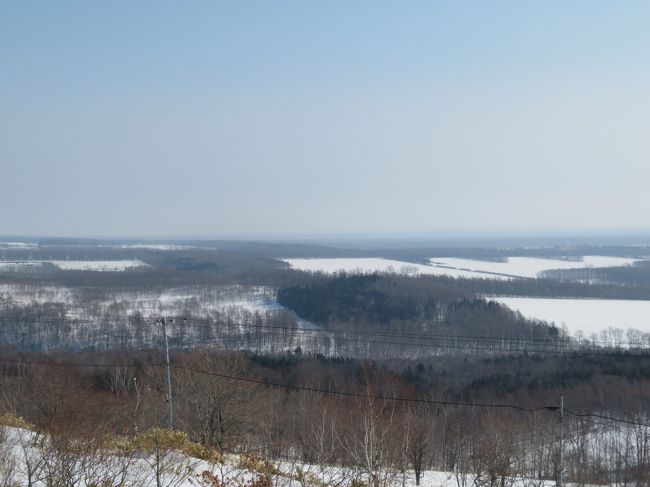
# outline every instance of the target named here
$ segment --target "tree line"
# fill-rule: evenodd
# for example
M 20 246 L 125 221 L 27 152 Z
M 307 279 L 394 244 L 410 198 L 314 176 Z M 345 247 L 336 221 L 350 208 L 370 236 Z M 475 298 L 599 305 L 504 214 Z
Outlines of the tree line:
M 397 485 L 408 475 L 420 480 L 425 470 L 449 471 L 459 486 L 512 486 L 517 479 L 532 487 L 556 479 L 559 473 L 558 411 L 539 407 L 557 404 L 559 389 L 550 385 L 535 393 L 524 390 L 506 393 L 495 388 L 476 388 L 472 400 L 459 405 L 469 380 L 463 377 L 471 368 L 458 368 L 456 377 L 436 379 L 438 370 L 422 365 L 431 382 L 428 387 L 418 389 L 406 373 L 377 363 L 298 356 L 264 358 L 246 353 L 196 351 L 173 355 L 172 362 L 176 427 L 197 449 L 183 439 L 165 441 L 160 429 L 165 420 L 163 375 L 158 352 L 94 354 L 82 356 L 63 354 L 21 357 L 4 350 L 3 357 L 19 361 L 3 363 L 0 369 L 0 412 L 30 423 L 39 435 L 51 435 L 44 468 L 60 474 L 65 466 L 71 478 L 77 478 L 95 454 L 101 456 L 103 441 L 121 438 L 122 444 L 160 452 L 171 444 L 217 460 L 223 453 L 239 453 L 259 464 L 287 465 L 304 485 Z M 638 425 L 567 415 L 564 423 L 565 481 L 580 483 L 646 484 L 650 479 L 649 436 L 647 410 L 650 398 L 648 377 L 620 377 L 604 363 L 602 371 L 572 383 L 567 379 L 562 388 L 571 410 L 624 416 Z M 513 364 L 493 362 L 494 371 L 490 372 L 496 380 L 499 370 L 511 369 Z M 525 409 L 491 408 L 477 404 L 509 403 Z M 618 390 L 616 404 L 602 399 Z M 152 476 L 162 466 L 153 455 Z M 563 365 L 546 362 L 544 367 L 561 369 Z M 325 393 L 329 391 L 345 391 L 347 396 Z M 612 373 L 619 378 L 616 384 L 607 376 Z M 295 389 L 268 386 L 281 383 Z M 125 462 L 134 460 L 128 456 L 118 457 Z M 31 473 L 43 475 L 37 467 Z

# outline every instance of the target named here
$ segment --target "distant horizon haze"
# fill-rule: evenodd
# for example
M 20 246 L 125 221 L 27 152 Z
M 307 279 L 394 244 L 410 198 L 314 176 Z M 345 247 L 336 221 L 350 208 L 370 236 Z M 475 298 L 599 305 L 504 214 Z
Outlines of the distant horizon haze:
M 604 242 L 620 242 L 625 241 L 650 245 L 650 228 L 628 229 L 594 229 L 585 229 L 583 232 L 532 230 L 525 231 L 507 230 L 489 232 L 455 231 L 387 233 L 377 232 L 354 233 L 306 234 L 293 233 L 279 234 L 198 234 L 122 235 L 100 234 L 9 234 L 0 232 L 0 242 L 45 239 L 68 239 L 135 242 L 161 242 L 220 241 L 274 243 L 326 244 L 331 243 L 342 244 L 347 242 L 354 243 L 385 243 L 398 244 L 407 242 L 414 243 L 487 243 L 499 241 L 517 242 L 522 241 L 576 242 L 585 241 L 593 243 Z
M 641 1 L 455 2 L 450 1 L 397 3 L 384 1 L 162 3 L 153 1 L 96 3 L 73 0 L 55 3 L 5 2 L 0 6 L 0 182 L 0 233 L 17 235 L 92 236 L 110 235 L 299 238 L 355 235 L 448 237 L 508 234 L 576 234 L 644 232 L 648 227 L 650 155 L 650 64 L 645 61 L 650 50 L 650 3 Z

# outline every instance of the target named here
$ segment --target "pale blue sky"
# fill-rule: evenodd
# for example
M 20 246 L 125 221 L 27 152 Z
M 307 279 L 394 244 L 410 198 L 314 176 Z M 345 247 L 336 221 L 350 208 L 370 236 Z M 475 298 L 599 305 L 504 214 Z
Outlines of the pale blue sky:
M 33 2 L 21 0 L 0 3 L 0 234 L 181 236 L 444 235 L 518 234 L 647 229 L 650 204 L 650 2 L 551 1 L 473 2 L 286 1 L 178 2 Z

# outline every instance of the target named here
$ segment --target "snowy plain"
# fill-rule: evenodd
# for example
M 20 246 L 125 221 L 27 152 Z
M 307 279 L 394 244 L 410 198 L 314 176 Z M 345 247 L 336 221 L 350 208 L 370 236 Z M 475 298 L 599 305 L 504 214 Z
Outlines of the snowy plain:
M 149 265 L 137 259 L 135 260 L 90 260 L 86 261 L 80 260 L 54 260 L 50 262 L 57 267 L 62 270 L 88 271 L 117 272 L 136 268 L 147 267 Z
M 650 334 L 650 301 L 632 300 L 578 299 L 507 297 L 495 297 L 490 299 L 501 303 L 529 318 L 553 322 L 559 326 L 565 323 L 571 335 L 580 332 L 588 336 L 594 333 L 599 333 L 609 328 L 618 328 L 626 330 L 631 328 Z
M 409 275 L 443 275 L 456 278 L 485 278 L 510 279 L 506 276 L 494 276 L 483 273 L 466 270 L 446 268 L 381 258 L 307 258 L 299 259 L 287 258 L 282 260 L 295 269 L 310 272 L 321 272 L 331 274 L 343 271 L 347 273 L 362 274 L 368 274 L 376 272 Z
M 527 278 L 536 278 L 541 271 L 561 269 L 561 270 L 576 269 L 628 266 L 634 263 L 634 259 L 620 257 L 598 256 L 585 256 L 579 261 L 524 257 L 509 257 L 505 262 L 487 261 L 458 258 L 430 258 L 431 265 L 439 265 L 461 270 L 490 273 Z
M 0 249 L 33 249 L 38 248 L 38 245 L 34 243 L 20 242 L 10 242 L 2 241 L 0 244 Z
M 19 261 L 0 261 L 0 272 L 5 271 L 13 271 L 30 268 L 35 268 L 47 264 L 51 264 L 61 270 L 70 271 L 120 272 L 133 269 L 150 267 L 149 265 L 139 260 L 134 260 L 41 260 Z
M 409 275 L 444 275 L 456 278 L 486 278 L 495 279 L 536 278 L 540 272 L 557 269 L 575 269 L 624 266 L 632 265 L 636 260 L 628 258 L 601 256 L 585 256 L 580 260 L 567 260 L 525 257 L 510 257 L 505 262 L 487 261 L 459 258 L 444 258 L 440 257 L 430 259 L 430 265 L 412 263 L 382 258 L 286 258 L 281 260 L 288 263 L 291 267 L 302 271 L 332 273 L 343 271 L 350 273 L 363 274 L 377 272 L 393 273 Z
M 110 248 L 133 249 L 144 249 L 153 250 L 168 251 L 187 250 L 197 248 L 193 246 L 188 245 L 168 244 L 156 244 L 138 243 L 133 244 L 126 244 L 115 246 L 110 245 L 104 246 Z
M 33 262 L 27 261 L 0 261 L 0 272 L 23 272 L 29 270 L 29 269 L 36 270 L 43 267 L 44 263 L 40 261 Z

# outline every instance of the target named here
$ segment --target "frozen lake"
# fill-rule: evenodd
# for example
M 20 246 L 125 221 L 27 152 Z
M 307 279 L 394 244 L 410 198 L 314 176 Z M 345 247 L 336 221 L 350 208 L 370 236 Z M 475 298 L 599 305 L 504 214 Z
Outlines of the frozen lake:
M 490 299 L 504 304 L 514 310 L 520 311 L 525 317 L 538 319 L 554 323 L 559 326 L 565 323 L 570 333 L 574 335 L 579 331 L 588 337 L 593 333 L 598 333 L 610 327 L 624 329 L 632 328 L 643 332 L 650 333 L 650 301 L 632 300 L 576 299 L 556 299 L 512 297 L 497 297 Z

